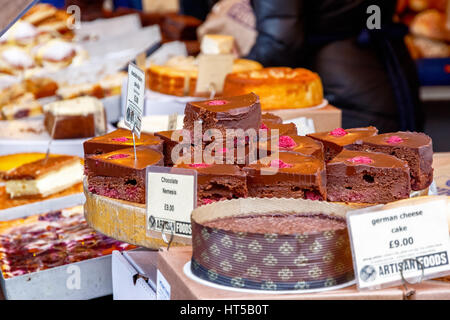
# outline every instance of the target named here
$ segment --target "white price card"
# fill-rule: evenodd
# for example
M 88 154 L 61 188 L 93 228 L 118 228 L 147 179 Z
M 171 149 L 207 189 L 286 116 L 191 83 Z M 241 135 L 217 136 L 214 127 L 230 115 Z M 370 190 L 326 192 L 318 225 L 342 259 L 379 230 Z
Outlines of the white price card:
M 166 244 L 172 236 L 177 240 L 181 238 L 191 238 L 191 212 L 196 208 L 197 200 L 197 172 L 194 170 L 166 167 L 150 166 L 147 169 L 147 232 L 151 235 L 160 234 Z
M 378 206 L 347 212 L 347 218 L 348 228 L 352 247 L 352 251 L 355 273 L 359 289 L 377 289 L 401 284 L 405 282 L 413 283 L 450 274 L 449 256 L 450 252 L 450 243 L 446 212 L 448 209 L 446 197 L 433 197 L 433 199 L 416 200 L 410 201 L 406 200 L 399 205 Z
M 144 109 L 145 93 L 145 72 L 132 63 L 130 63 L 128 67 L 128 76 L 127 93 L 126 106 L 125 125 L 131 130 L 140 138 L 141 127 L 143 110 Z

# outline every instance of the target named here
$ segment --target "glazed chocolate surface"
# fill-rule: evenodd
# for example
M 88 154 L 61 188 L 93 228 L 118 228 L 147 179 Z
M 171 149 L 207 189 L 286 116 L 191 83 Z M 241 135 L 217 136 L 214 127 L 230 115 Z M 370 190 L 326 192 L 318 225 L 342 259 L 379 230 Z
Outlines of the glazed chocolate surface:
M 364 167 L 394 168 L 408 168 L 408 164 L 406 162 L 399 159 L 393 156 L 387 155 L 383 153 L 370 152 L 356 151 L 344 150 L 335 157 L 335 158 L 328 163 L 328 165 L 342 164 L 343 163 L 347 166 L 356 168 L 354 170 L 359 170 Z M 349 161 L 357 157 L 364 157 L 370 159 L 371 161 L 370 163 L 356 162 Z
M 282 124 L 282 119 L 278 116 L 272 113 L 263 113 L 261 119 L 262 123 L 268 124 L 266 123 Z
M 95 175 L 117 177 L 125 177 L 137 173 L 145 175 L 145 170 L 148 165 L 156 165 L 163 166 L 163 156 L 160 152 L 147 148 L 144 145 L 136 148 L 137 159 L 134 158 L 134 148 L 123 149 L 104 154 L 87 156 L 85 161 L 88 169 L 89 175 Z
M 258 130 L 261 122 L 261 108 L 258 96 L 252 93 L 242 96 L 228 97 L 220 99 L 209 100 L 187 103 L 185 109 L 184 128 L 192 131 L 194 127 L 194 122 L 202 120 L 202 132 L 214 128 L 224 131 L 226 129 L 240 129 L 244 130 L 251 129 Z
M 278 134 L 279 136 L 288 135 L 297 135 L 297 128 L 295 124 L 293 123 L 288 123 L 282 124 L 272 123 L 268 122 L 270 123 L 265 123 L 263 124 L 267 127 L 268 133 L 268 137 L 270 137 L 271 131 L 272 130 L 278 130 Z M 261 129 L 266 129 L 262 127 Z
M 198 183 L 201 184 L 208 183 L 211 177 L 224 176 L 233 176 L 245 179 L 245 173 L 241 171 L 239 167 L 235 165 L 229 164 L 200 164 L 179 164 L 174 167 L 181 168 L 195 170 L 197 171 Z
M 313 133 L 306 135 L 308 136 L 326 143 L 326 142 L 334 144 L 341 147 L 353 143 L 357 140 L 376 135 L 379 131 L 374 127 L 366 127 L 364 128 L 357 128 L 345 129 L 347 134 L 340 136 L 335 136 L 328 132 Z
M 260 159 L 256 164 L 251 164 L 243 168 L 244 172 L 246 173 L 249 187 L 249 191 L 253 188 L 263 187 L 274 188 L 283 185 L 293 184 L 289 189 L 301 187 L 305 189 L 313 189 L 318 191 L 321 196 L 325 198 L 326 192 L 326 173 L 323 162 L 317 158 L 288 152 L 279 152 L 279 159 L 283 163 L 277 167 L 277 160 L 275 163 L 263 164 Z M 277 196 L 275 193 L 273 196 Z M 296 190 L 291 190 L 295 192 Z
M 346 146 L 352 144 L 356 141 L 367 137 L 376 135 L 379 131 L 374 127 L 367 127 L 363 128 L 359 128 L 345 129 L 345 135 L 335 135 L 331 134 L 338 129 L 328 132 L 324 132 L 308 134 L 307 136 L 322 142 L 324 146 L 325 157 L 325 161 L 328 162 L 340 152 Z
M 118 150 L 133 147 L 133 139 L 132 134 L 130 130 L 122 129 L 121 128 L 102 136 L 95 137 L 89 140 L 88 140 L 83 143 L 85 155 L 92 154 L 100 154 L 107 153 Z M 139 138 L 135 136 L 136 147 L 141 146 L 146 146 L 149 148 L 162 152 L 163 148 L 161 139 L 151 134 L 141 133 L 141 137 Z
M 291 135 L 285 135 L 279 137 L 279 144 L 278 142 L 279 150 L 282 151 L 293 152 L 305 155 L 310 155 L 318 158 L 322 160 L 324 159 L 324 151 L 323 144 L 319 141 L 305 136 Z M 259 147 L 262 149 L 271 150 L 271 139 L 265 142 L 260 140 Z

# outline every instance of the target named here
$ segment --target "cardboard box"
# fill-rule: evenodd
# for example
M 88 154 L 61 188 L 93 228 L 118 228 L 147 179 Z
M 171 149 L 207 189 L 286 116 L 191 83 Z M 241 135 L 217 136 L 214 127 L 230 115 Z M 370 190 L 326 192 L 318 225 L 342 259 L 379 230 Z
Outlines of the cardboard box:
M 404 289 L 401 287 L 396 287 L 380 290 L 359 292 L 355 285 L 335 291 L 325 291 L 320 293 L 286 294 L 279 292 L 272 294 L 259 293 L 252 294 L 218 289 L 206 286 L 196 282 L 187 277 L 183 271 L 184 265 L 191 259 L 192 251 L 191 247 L 180 247 L 178 248 L 170 248 L 170 250 L 160 250 L 158 258 L 158 284 L 167 282 L 168 296 L 171 300 L 206 300 L 210 299 L 217 300 L 223 299 L 230 300 L 240 300 L 245 299 L 250 300 L 254 299 L 289 300 L 322 300 L 329 299 L 334 300 L 338 299 L 351 300 L 400 300 L 404 299 Z M 450 299 L 450 284 L 447 293 Z

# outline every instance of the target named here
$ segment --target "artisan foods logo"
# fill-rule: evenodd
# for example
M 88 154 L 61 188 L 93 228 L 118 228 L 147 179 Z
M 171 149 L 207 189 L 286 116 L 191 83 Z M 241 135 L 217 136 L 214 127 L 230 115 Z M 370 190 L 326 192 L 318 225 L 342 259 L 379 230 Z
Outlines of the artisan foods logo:
M 225 133 L 217 129 L 209 129 L 204 132 L 202 130 L 202 122 L 198 121 L 194 123 L 194 128 L 193 132 L 185 129 L 180 130 L 176 130 L 172 133 L 171 140 L 180 142 L 171 150 L 171 159 L 174 164 L 187 164 L 193 167 L 201 167 L 213 164 L 254 164 L 258 162 L 264 166 L 261 170 L 261 174 L 266 175 L 271 175 L 276 173 L 279 168 L 283 168 L 291 166 L 279 160 L 279 129 L 261 129 L 257 131 L 253 129 L 226 129 Z
M 365 265 L 360 271 L 360 277 L 362 281 L 367 282 L 371 282 L 375 280 L 377 276 L 377 273 L 375 268 L 371 265 Z

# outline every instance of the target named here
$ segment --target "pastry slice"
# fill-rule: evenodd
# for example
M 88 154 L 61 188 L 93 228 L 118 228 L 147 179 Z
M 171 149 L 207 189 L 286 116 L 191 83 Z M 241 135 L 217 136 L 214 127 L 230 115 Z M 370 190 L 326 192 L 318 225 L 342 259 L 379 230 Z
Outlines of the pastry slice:
M 92 137 L 98 135 L 105 134 L 107 129 L 106 116 L 102 102 L 98 99 L 93 97 L 81 97 L 73 99 L 53 102 L 43 106 L 45 116 L 44 123 L 49 135 L 53 135 L 54 139 L 68 139 Z
M 42 159 L 27 163 L 14 169 L 6 174 L 4 178 L 6 182 L 6 191 L 11 198 L 36 196 L 45 197 L 69 188 L 76 184 L 81 183 L 83 174 L 83 167 L 78 157 L 73 156 L 61 155 Z

